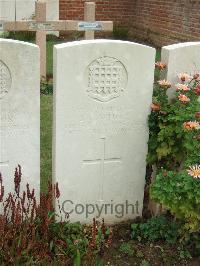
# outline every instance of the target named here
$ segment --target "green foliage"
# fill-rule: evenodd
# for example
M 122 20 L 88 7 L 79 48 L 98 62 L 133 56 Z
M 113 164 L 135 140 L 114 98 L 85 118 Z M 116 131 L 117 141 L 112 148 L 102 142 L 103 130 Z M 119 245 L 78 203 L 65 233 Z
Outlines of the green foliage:
M 79 223 L 72 223 L 74 224 L 68 223 L 61 223 L 63 224 L 56 223 L 52 223 L 50 227 L 50 233 L 55 236 L 55 240 L 59 239 L 59 241 L 61 241 L 67 245 L 63 246 L 63 251 L 62 249 L 62 245 L 57 245 L 57 241 L 52 242 L 52 249 L 55 253 L 59 253 L 60 252 L 70 256 L 72 255 L 78 262 L 78 258 L 86 254 L 89 241 L 86 234 L 84 234 L 84 226 Z
M 168 102 L 168 99 L 166 93 L 166 89 L 161 88 L 160 86 L 156 86 L 154 91 L 153 102 L 160 105 L 161 109 L 158 111 L 153 111 L 149 117 L 149 129 L 150 133 L 149 144 L 149 151 L 147 159 L 148 163 L 153 164 L 157 163 L 158 167 L 163 166 L 168 169 L 171 170 L 179 166 L 185 160 L 190 158 L 194 159 L 193 163 L 198 163 L 200 158 L 200 153 L 199 151 L 200 145 L 198 140 L 194 138 L 197 133 L 196 131 L 189 131 L 185 130 L 183 126 L 184 122 L 190 121 L 194 121 L 196 112 L 200 111 L 199 97 L 194 93 L 193 88 L 199 83 L 195 81 L 191 85 L 191 90 L 184 94 L 191 99 L 189 103 L 183 103 L 177 99 L 181 92 L 175 92 L 175 98 L 172 102 Z
M 129 29 L 128 28 L 115 26 L 113 29 L 113 38 L 119 40 L 127 40 L 128 38 Z
M 149 152 L 147 160 L 150 165 L 155 164 L 157 167 L 157 175 L 150 188 L 150 194 L 153 200 L 161 204 L 184 223 L 181 234 L 184 239 L 190 236 L 193 232 L 198 233 L 200 230 L 200 178 L 199 170 L 200 166 L 200 133 L 199 129 L 200 125 L 200 75 L 195 75 L 187 80 L 182 77 L 179 82 L 179 88 L 175 93 L 174 98 L 169 102 L 166 93 L 168 83 L 162 81 L 159 86 L 155 86 L 152 109 L 153 110 L 149 118 L 150 135 L 149 144 Z
M 197 232 L 183 235 L 185 229 L 183 221 L 179 219 L 174 219 L 161 215 L 163 216 L 153 217 L 144 223 L 135 223 L 131 225 L 131 236 L 133 240 L 139 241 L 143 243 L 149 242 L 154 244 L 159 241 L 163 241 L 170 245 L 170 246 L 174 247 L 178 245 L 179 255 L 180 259 L 184 259 L 191 258 L 191 256 L 200 257 L 200 232 Z M 162 254 L 163 252 L 162 246 L 160 247 Z M 138 251 L 136 255 L 138 258 Z M 158 247 L 160 246 L 155 245 Z
M 160 61 L 161 59 L 161 48 L 157 48 L 156 51 L 156 61 Z
M 154 76 L 154 80 L 155 82 L 159 79 L 160 75 L 160 71 L 156 68 L 155 67 Z M 158 48 L 156 50 L 156 61 L 160 61 L 161 59 L 161 50 L 162 49 Z
M 47 79 L 42 79 L 41 82 L 40 86 L 40 90 L 41 94 L 48 95 L 53 93 L 53 81 L 52 79 L 46 80 Z
M 189 176 L 186 171 L 178 172 L 168 171 L 162 170 L 156 177 L 155 181 L 151 187 L 151 197 L 156 201 L 164 205 L 168 209 L 177 217 L 182 219 L 186 222 L 185 226 L 186 230 L 191 232 L 200 230 L 200 181 Z
M 192 257 L 190 253 L 187 249 L 180 249 L 179 256 L 180 259 L 189 259 L 187 258 L 192 259 Z
M 131 244 L 127 243 L 122 243 L 120 246 L 119 251 L 124 254 L 129 256 L 133 256 L 135 252 L 135 251 L 132 246 Z
M 150 266 L 149 262 L 145 260 L 143 260 L 140 265 L 141 266 Z
M 12 31 L 4 33 L 3 37 L 6 38 L 18 40 L 23 41 L 27 41 L 34 42 L 35 38 L 35 32 L 29 31 Z
M 145 241 L 154 242 L 159 240 L 163 240 L 167 242 L 169 244 L 175 244 L 178 238 L 178 228 L 179 228 L 178 224 L 174 221 L 169 220 L 165 217 L 163 216 L 159 216 L 161 217 L 154 217 L 150 219 L 145 223 L 137 224 L 136 223 L 131 225 L 131 231 L 132 229 L 131 237 L 140 241 Z
M 188 249 L 189 249 L 191 254 L 196 257 L 200 257 L 200 232 L 196 233 L 189 234 L 185 240 L 185 244 L 186 244 Z

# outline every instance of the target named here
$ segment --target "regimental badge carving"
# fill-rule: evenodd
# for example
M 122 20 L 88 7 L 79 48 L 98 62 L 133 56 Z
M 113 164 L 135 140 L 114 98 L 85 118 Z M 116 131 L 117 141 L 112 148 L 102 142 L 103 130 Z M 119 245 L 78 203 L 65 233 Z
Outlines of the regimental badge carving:
M 87 92 L 89 96 L 90 97 L 99 101 L 103 102 L 107 102 L 123 94 L 126 88 L 128 77 L 127 72 L 124 66 L 118 59 L 110 57 L 101 57 L 90 64 L 88 68 L 88 85 Z
M 11 87 L 11 75 L 9 70 L 7 66 L 0 60 L 0 99 L 2 99 L 9 91 Z

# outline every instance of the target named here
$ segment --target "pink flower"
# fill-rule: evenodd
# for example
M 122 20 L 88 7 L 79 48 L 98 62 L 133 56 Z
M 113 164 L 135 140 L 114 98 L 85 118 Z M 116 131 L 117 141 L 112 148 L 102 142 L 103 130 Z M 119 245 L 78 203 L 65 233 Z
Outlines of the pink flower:
M 179 90 L 188 91 L 191 89 L 186 85 L 184 84 L 179 84 L 181 83 L 178 84 L 175 86 L 177 91 Z
M 183 82 L 191 80 L 192 78 L 189 74 L 185 73 L 180 73 L 179 75 L 178 73 L 178 78 Z
M 178 97 L 179 100 L 183 103 L 188 103 L 190 100 L 186 95 L 182 94 L 181 93 Z
M 184 122 L 183 127 L 188 130 L 196 130 L 200 129 L 200 124 L 196 121 L 191 121 L 187 122 Z
M 164 88 L 167 89 L 171 87 L 171 83 L 164 79 L 165 80 L 160 80 L 159 79 L 158 84 L 161 85 L 159 86 Z
M 160 61 L 159 61 L 155 63 L 155 67 L 160 70 L 161 70 L 165 69 L 167 65 L 164 63 Z
M 161 107 L 160 104 L 154 103 L 152 103 L 151 106 L 152 111 L 160 111 Z
M 200 112 L 196 112 L 195 115 L 196 118 L 200 118 Z
M 200 95 L 200 85 L 196 86 L 194 90 L 196 94 Z

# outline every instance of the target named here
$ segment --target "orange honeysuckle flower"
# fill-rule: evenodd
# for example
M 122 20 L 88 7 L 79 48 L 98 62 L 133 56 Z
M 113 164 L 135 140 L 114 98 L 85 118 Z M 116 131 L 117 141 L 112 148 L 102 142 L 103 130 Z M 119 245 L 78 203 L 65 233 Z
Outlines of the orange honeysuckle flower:
M 180 73 L 179 75 L 178 73 L 178 78 L 183 82 L 191 80 L 192 78 L 189 74 L 185 73 Z
M 194 178 L 199 179 L 200 179 L 200 165 L 196 165 L 194 166 L 190 166 L 188 170 L 187 169 L 188 174 Z
M 165 80 L 160 80 L 159 79 L 158 84 L 161 85 L 159 86 L 164 88 L 167 89 L 171 87 L 171 83 L 168 81 L 164 79 Z
M 183 127 L 188 130 L 196 130 L 200 129 L 200 123 L 199 123 L 196 121 L 188 121 L 190 122 L 185 122 L 183 123 Z
M 152 103 L 151 106 L 152 111 L 159 111 L 161 108 L 160 104 L 154 103 Z
M 178 97 L 179 100 L 183 103 L 188 103 L 190 100 L 186 95 L 182 94 L 181 93 Z
M 180 90 L 185 91 L 189 91 L 190 89 L 187 85 L 178 83 L 179 84 L 175 85 L 177 91 Z
M 160 70 L 161 70 L 165 69 L 167 65 L 164 63 L 160 61 L 158 61 L 155 63 L 155 67 Z

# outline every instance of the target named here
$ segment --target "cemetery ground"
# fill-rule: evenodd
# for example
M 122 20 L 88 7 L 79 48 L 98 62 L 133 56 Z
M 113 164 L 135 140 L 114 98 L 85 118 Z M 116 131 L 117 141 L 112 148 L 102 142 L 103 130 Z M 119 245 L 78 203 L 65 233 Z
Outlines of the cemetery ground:
M 48 80 L 41 83 L 41 190 L 45 193 L 41 198 L 41 207 L 36 208 L 33 194 L 27 187 L 27 195 L 31 207 L 30 214 L 35 212 L 36 217 L 31 224 L 27 223 L 19 224 L 20 216 L 13 216 L 15 222 L 13 228 L 4 223 L 4 219 L 0 216 L 1 224 L 6 228 L 7 232 L 5 239 L 0 238 L 0 257 L 1 265 L 77 265 L 120 265 L 137 265 L 141 266 L 160 265 L 199 265 L 200 248 L 199 237 L 199 231 L 195 228 L 199 227 L 199 216 L 193 205 L 195 201 L 194 196 L 198 197 L 199 180 L 191 178 L 188 188 L 184 195 L 184 201 L 179 201 L 177 206 L 173 197 L 177 197 L 174 183 L 163 186 L 162 179 L 158 178 L 157 182 L 152 190 L 152 194 L 158 202 L 167 204 L 175 213 L 175 217 L 167 212 L 159 217 L 152 217 L 147 209 L 147 201 L 146 203 L 143 218 L 109 227 L 102 220 L 98 223 L 95 219 L 90 227 L 78 224 L 62 223 L 54 223 L 55 214 L 51 202 L 53 196 L 58 201 L 60 194 L 57 184 L 53 187 L 47 185 L 53 175 L 51 166 L 52 160 L 51 142 L 52 138 L 52 111 L 53 107 L 52 86 L 52 56 L 48 56 Z M 149 148 L 150 154 L 148 159 L 150 163 L 158 161 L 158 165 L 166 164 L 171 171 L 161 171 L 159 175 L 168 177 L 167 181 L 171 178 L 178 182 L 180 178 L 186 181 L 186 174 L 176 176 L 170 167 L 174 162 L 174 158 L 179 157 L 183 152 L 190 155 L 188 163 L 188 168 L 191 162 L 198 163 L 197 155 L 198 140 L 193 130 L 186 132 L 190 125 L 185 123 L 185 131 L 178 131 L 183 137 L 187 145 L 177 141 L 178 149 L 171 141 L 172 137 L 170 129 L 175 126 L 178 130 L 178 121 L 185 119 L 181 114 L 187 103 L 185 102 L 177 101 L 173 108 L 166 105 L 165 89 L 169 84 L 165 83 L 160 85 L 158 89 L 155 85 L 154 100 L 158 99 L 154 103 L 149 121 L 151 135 Z M 166 155 L 164 152 L 162 143 L 156 143 L 158 130 L 163 131 L 157 127 L 158 121 L 170 130 L 162 133 L 172 148 L 172 152 Z M 191 92 L 187 92 L 191 100 L 191 109 L 186 107 L 188 114 L 187 118 L 191 119 L 194 115 L 199 119 L 198 107 L 196 101 L 200 89 L 196 89 Z M 19 166 L 15 173 L 15 191 L 19 194 L 20 188 L 21 170 Z M 146 179 L 147 185 L 145 194 L 146 202 L 148 199 L 149 187 L 151 171 L 148 170 Z M 166 108 L 175 121 L 175 125 L 165 120 Z M 57 41 L 50 40 L 48 44 L 48 54 L 51 54 L 53 44 Z M 159 158 L 155 157 L 155 142 L 160 151 Z M 187 217 L 188 210 L 192 212 L 192 219 Z M 159 72 L 157 68 L 155 78 L 159 80 Z M 189 235 L 184 233 L 189 229 L 193 232 Z M 2 193 L 1 178 L 0 180 L 0 198 Z M 156 59 L 161 57 L 159 51 Z M 164 194 L 161 198 L 160 190 Z M 176 218 L 181 215 L 181 219 Z M 166 187 L 166 191 L 162 188 Z

